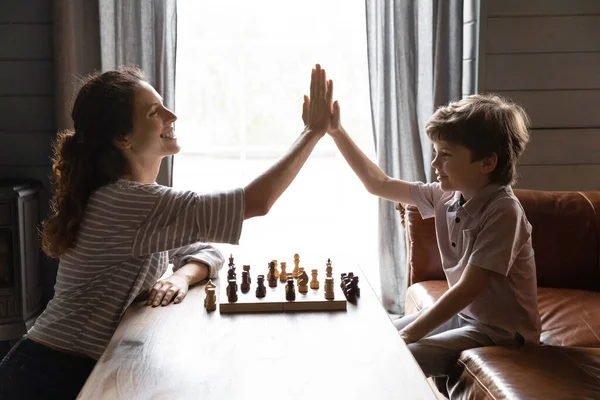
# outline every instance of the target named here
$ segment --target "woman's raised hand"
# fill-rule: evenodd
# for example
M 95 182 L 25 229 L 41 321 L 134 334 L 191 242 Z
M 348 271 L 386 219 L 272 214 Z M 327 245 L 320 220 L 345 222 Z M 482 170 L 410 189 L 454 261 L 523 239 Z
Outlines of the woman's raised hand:
M 324 135 L 328 131 L 332 111 L 333 83 L 331 80 L 327 81 L 325 71 L 318 63 L 313 70 L 311 75 L 310 98 L 305 95 L 304 99 L 302 117 L 305 125 L 305 129 L 320 135 Z

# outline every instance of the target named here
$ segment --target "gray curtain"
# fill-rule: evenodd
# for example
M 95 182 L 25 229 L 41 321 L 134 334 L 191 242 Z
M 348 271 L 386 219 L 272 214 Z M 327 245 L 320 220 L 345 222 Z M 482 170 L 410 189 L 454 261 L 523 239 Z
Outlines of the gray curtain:
M 176 10 L 176 0 L 54 0 L 54 13 L 57 122 L 58 129 L 71 128 L 70 111 L 79 77 L 98 70 L 109 70 L 125 64 L 136 65 L 143 69 L 152 84 L 163 97 L 166 106 L 173 110 L 175 106 Z M 172 156 L 163 160 L 157 181 L 162 184 L 172 185 Z
M 462 0 L 366 0 L 368 60 L 373 128 L 378 165 L 390 176 L 410 181 L 429 181 L 432 177 L 432 147 L 425 133 L 425 123 L 436 107 L 461 97 L 462 67 Z M 379 200 L 379 248 L 382 303 L 391 314 L 403 315 L 405 293 L 407 284 L 405 266 L 405 241 L 397 210 L 392 202 Z

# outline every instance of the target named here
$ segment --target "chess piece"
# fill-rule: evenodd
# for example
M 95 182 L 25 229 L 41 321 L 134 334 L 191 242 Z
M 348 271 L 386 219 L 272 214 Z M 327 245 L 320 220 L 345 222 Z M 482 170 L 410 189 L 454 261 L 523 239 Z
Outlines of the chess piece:
M 228 282 L 229 281 L 234 280 L 232 281 L 236 282 L 236 292 L 237 290 L 237 275 L 235 271 L 235 266 L 231 265 L 229 268 L 227 275 Z
M 308 291 L 308 276 L 305 270 L 301 267 L 300 269 L 299 267 L 299 272 L 297 280 L 298 284 L 298 291 L 303 294 L 306 294 Z
M 228 280 L 232 279 L 236 279 L 236 275 L 235 266 L 229 266 L 229 268 L 227 274 Z
M 248 282 L 250 285 L 251 281 L 250 270 L 250 265 L 243 265 L 243 271 L 249 272 L 248 273 Z
M 310 288 L 313 289 L 318 290 L 319 288 L 319 282 L 317 278 L 318 272 L 318 270 L 317 269 L 313 269 L 311 270 L 312 278 L 310 282 Z
M 345 287 L 345 295 L 348 301 L 352 303 L 356 303 L 357 299 L 360 295 L 360 290 L 358 286 L 358 276 L 353 276 L 351 281 L 348 282 Z
M 344 288 L 345 280 L 347 276 L 347 273 L 341 273 L 340 276 L 340 287 L 343 289 Z
M 295 292 L 294 281 L 293 277 L 291 277 L 287 279 L 287 285 L 285 286 L 286 296 L 286 300 L 291 301 L 295 300 L 296 297 Z
M 257 280 L 256 296 L 257 298 L 261 298 L 265 297 L 266 293 L 266 289 L 264 285 L 264 281 L 265 277 L 264 275 L 258 275 Z
M 241 293 L 246 293 L 250 290 L 250 286 L 249 277 L 248 271 L 243 271 L 242 274 Z
M 324 293 L 325 299 L 329 300 L 333 300 L 335 298 L 334 291 L 334 284 L 333 277 L 326 277 L 325 280 L 325 285 L 324 283 L 325 288 Z
M 237 285 L 236 281 L 232 279 L 233 280 L 229 280 L 229 284 L 226 290 L 229 302 L 235 302 L 238 300 L 237 291 Z
M 328 277 L 332 277 L 332 264 L 330 259 L 328 259 L 326 265 L 326 276 Z
M 273 288 L 277 287 L 277 278 L 275 274 L 275 266 L 274 262 L 270 262 L 269 265 L 268 281 L 269 287 Z
M 292 276 L 295 278 L 297 278 L 298 274 L 300 258 L 299 254 L 294 254 L 294 264 L 295 264 L 294 268 L 292 272 Z
M 210 278 L 205 287 L 205 295 L 208 296 L 208 290 L 211 288 L 216 288 L 216 286 L 212 281 Z M 206 296 L 205 298 L 204 304 L 206 307 Z
M 280 282 L 285 283 L 287 280 L 287 275 L 288 275 L 286 271 L 286 262 L 281 262 L 281 270 L 279 276 Z
M 208 312 L 217 310 L 216 309 L 216 300 L 215 287 L 207 287 L 206 290 L 206 295 L 204 303 L 205 303 L 205 307 Z
M 228 266 L 232 266 L 236 265 L 234 263 L 234 259 L 232 255 L 233 254 L 230 254 L 229 261 L 229 262 Z
M 280 275 L 278 265 L 278 260 L 272 260 L 273 264 L 274 262 L 275 268 L 275 270 L 274 268 L 276 278 L 279 278 Z
M 344 284 L 343 289 L 345 289 L 347 285 L 351 282 L 354 276 L 353 272 L 349 272 L 344 281 Z

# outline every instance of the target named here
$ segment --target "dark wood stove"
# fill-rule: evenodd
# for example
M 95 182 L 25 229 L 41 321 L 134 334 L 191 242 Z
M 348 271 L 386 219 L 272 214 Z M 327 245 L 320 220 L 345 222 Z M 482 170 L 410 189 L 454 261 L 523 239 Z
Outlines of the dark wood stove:
M 40 196 L 41 186 L 40 182 L 30 181 L 0 180 L 0 341 L 14 340 L 24 334 L 33 324 L 42 307 L 41 249 L 39 236 L 40 212 Z

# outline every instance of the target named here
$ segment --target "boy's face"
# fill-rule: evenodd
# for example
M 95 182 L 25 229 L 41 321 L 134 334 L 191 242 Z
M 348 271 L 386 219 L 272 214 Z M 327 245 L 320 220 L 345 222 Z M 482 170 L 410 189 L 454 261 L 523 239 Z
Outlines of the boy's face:
M 472 155 L 470 150 L 466 147 L 462 145 L 451 144 L 445 141 L 433 141 L 434 148 L 436 154 L 434 159 L 431 164 L 435 171 L 442 190 L 447 191 L 460 191 L 463 195 L 467 199 L 473 196 L 475 192 L 487 184 L 489 180 L 488 174 L 493 168 L 489 169 L 488 162 L 486 159 L 479 161 L 472 161 Z

